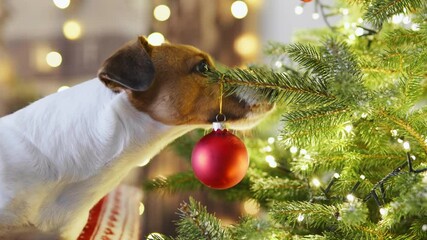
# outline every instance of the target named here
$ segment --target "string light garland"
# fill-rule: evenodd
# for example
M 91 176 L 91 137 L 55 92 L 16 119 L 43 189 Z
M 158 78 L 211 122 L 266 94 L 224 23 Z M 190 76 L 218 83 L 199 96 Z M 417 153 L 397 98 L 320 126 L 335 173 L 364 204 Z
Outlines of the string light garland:
M 363 198 L 363 202 L 366 202 L 372 198 L 380 209 L 381 215 L 385 216 L 388 210 L 382 207 L 385 203 L 385 199 L 386 195 L 384 184 L 391 179 L 391 178 L 404 173 L 402 171 L 407 165 L 409 170 L 405 173 L 412 173 L 417 174 L 427 172 L 427 168 L 423 168 L 417 170 L 413 168 L 413 157 L 408 151 L 406 154 L 406 161 L 393 170 L 375 184 L 368 194 Z M 322 200 L 326 200 L 330 198 L 329 195 L 333 185 L 337 182 L 339 178 L 339 174 L 337 173 L 332 176 L 332 177 L 327 187 L 324 189 L 320 186 L 320 182 L 316 177 L 312 181 L 313 185 L 321 190 L 324 196 L 315 196 L 311 198 L 310 202 L 313 202 L 318 199 Z M 344 198 L 351 203 L 356 200 L 356 196 L 354 194 L 360 185 L 362 181 L 366 178 L 363 174 L 360 178 L 352 188 L 348 195 Z M 380 194 L 379 196 L 377 192 L 379 190 Z

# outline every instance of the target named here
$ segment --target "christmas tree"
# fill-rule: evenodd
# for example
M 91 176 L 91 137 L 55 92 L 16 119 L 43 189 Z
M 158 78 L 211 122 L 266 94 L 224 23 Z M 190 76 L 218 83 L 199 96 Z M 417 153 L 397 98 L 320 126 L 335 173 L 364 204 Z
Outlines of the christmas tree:
M 220 80 L 224 84 L 226 93 L 234 92 L 237 86 L 251 86 L 277 105 L 276 113 L 280 118 L 279 136 L 269 136 L 273 130 L 265 130 L 266 134 L 255 138 L 244 138 L 251 156 L 249 169 L 243 181 L 235 187 L 215 193 L 223 198 L 245 201 L 249 199 L 257 204 L 262 211 L 256 216 L 243 216 L 238 224 L 226 226 L 203 206 L 193 198 L 183 203 L 178 211 L 180 219 L 176 224 L 177 238 L 156 234 L 148 235 L 150 239 L 427 239 L 427 109 L 427 3 L 423 0 L 350 0 L 337 2 L 335 6 L 326 6 L 319 0 L 302 2 L 315 5 L 330 28 L 300 34 L 296 43 L 290 44 L 272 43 L 265 49 L 272 62 L 272 66 L 256 65 L 245 68 L 234 68 L 211 71 L 209 75 L 213 82 Z M 191 190 L 203 187 L 190 171 L 163 178 L 156 178 L 144 184 L 146 189 L 174 192 Z M 189 146 L 192 140 L 187 137 L 177 142 L 178 146 Z M 333 24 L 329 22 L 329 17 L 335 14 L 341 15 L 341 20 Z M 182 154 L 189 156 L 192 147 L 186 147 Z M 266 125 L 272 126 L 273 118 Z

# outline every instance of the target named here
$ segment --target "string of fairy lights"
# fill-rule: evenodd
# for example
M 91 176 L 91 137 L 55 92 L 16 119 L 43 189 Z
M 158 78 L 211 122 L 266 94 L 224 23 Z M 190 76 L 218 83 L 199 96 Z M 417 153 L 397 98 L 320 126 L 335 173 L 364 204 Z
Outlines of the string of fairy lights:
M 369 37 L 376 34 L 377 30 L 371 29 L 368 27 L 364 26 L 365 22 L 363 18 L 360 17 L 354 20 L 350 14 L 350 9 L 346 8 L 337 8 L 333 6 L 327 4 L 325 0 L 301 0 L 299 4 L 295 6 L 294 11 L 296 15 L 302 15 L 305 11 L 305 7 L 309 4 L 314 4 L 314 10 L 311 15 L 312 19 L 317 20 L 322 19 L 328 27 L 334 31 L 338 30 L 347 36 L 348 38 L 347 42 L 351 44 L 355 41 L 357 37 Z M 413 23 L 411 16 L 408 11 L 403 14 L 398 14 L 393 16 L 389 21 L 396 25 L 400 25 L 406 28 L 410 29 L 414 31 L 420 31 L 419 23 Z M 336 17 L 341 18 L 341 22 L 336 19 Z M 334 25 L 335 21 L 340 23 L 338 25 Z
M 348 193 L 343 199 L 352 207 L 355 208 L 362 202 L 366 202 L 371 199 L 373 199 L 378 207 L 380 215 L 384 217 L 389 213 L 389 208 L 393 206 L 386 206 L 385 197 L 386 199 L 386 189 L 384 185 L 392 178 L 401 174 L 407 173 L 416 174 L 424 174 L 427 172 L 427 168 L 414 169 L 413 164 L 417 157 L 410 153 L 411 149 L 410 143 L 398 135 L 398 130 L 390 130 L 391 136 L 395 138 L 397 143 L 401 145 L 402 151 L 404 151 L 406 155 L 405 161 L 375 183 L 371 189 L 364 197 L 358 198 L 355 193 L 363 182 L 367 180 L 366 176 L 362 174 L 360 176 Z M 324 184 L 318 177 L 313 177 L 310 179 L 306 179 L 308 184 L 308 188 L 320 189 L 321 195 L 313 195 L 310 201 L 314 202 L 318 200 L 328 200 L 330 197 L 330 193 L 335 183 L 340 179 L 341 175 L 337 172 L 332 174 L 332 175 L 328 183 Z M 279 136 L 277 138 L 271 137 L 267 138 L 267 145 L 259 149 L 264 155 L 265 162 L 269 167 L 283 170 L 287 173 L 295 174 L 294 172 L 288 169 L 279 162 L 278 163 L 272 153 L 275 151 L 276 141 L 283 141 L 283 137 Z M 290 146 L 288 149 L 292 157 L 292 161 L 298 161 L 304 163 L 293 166 L 304 172 L 312 166 L 303 162 L 313 162 L 314 158 L 304 149 L 300 149 L 295 146 Z M 353 127 L 349 123 L 343 127 L 343 131 L 349 134 L 353 131 Z M 304 214 L 299 214 L 297 217 L 297 222 L 303 222 L 305 218 Z M 427 231 L 427 223 L 421 227 L 423 231 Z M 402 171 L 407 167 L 408 171 Z M 427 144 L 427 137 L 424 142 Z M 340 219 L 339 214 L 336 218 Z M 347 136 L 342 135 L 344 139 Z

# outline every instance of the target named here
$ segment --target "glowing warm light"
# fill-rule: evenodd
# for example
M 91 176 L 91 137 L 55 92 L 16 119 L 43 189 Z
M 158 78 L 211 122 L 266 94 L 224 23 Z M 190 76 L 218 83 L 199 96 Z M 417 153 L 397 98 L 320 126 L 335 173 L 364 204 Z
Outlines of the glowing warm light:
M 70 0 L 53 0 L 54 5 L 59 8 L 61 9 L 65 9 L 65 8 L 69 7 L 70 3 Z
M 314 178 L 312 181 L 312 182 L 315 187 L 319 187 L 321 184 L 319 180 L 320 179 Z
M 403 143 L 403 140 L 400 138 L 398 138 L 397 141 L 399 143 Z
M 379 211 L 382 216 L 386 216 L 388 214 L 388 210 L 385 208 L 380 208 Z
M 57 67 L 61 65 L 62 61 L 62 57 L 60 53 L 53 51 L 51 52 L 49 52 L 46 56 L 46 63 L 51 67 Z
M 358 23 L 363 23 L 364 19 L 363 21 L 363 18 L 358 18 Z
M 146 158 L 148 159 L 143 159 L 138 165 L 138 166 L 143 167 L 147 165 L 150 161 L 152 159 Z
M 247 214 L 251 215 L 255 215 L 260 212 L 260 207 L 258 203 L 254 200 L 252 199 L 248 199 L 250 200 L 245 201 L 243 205 L 244 210 Z
M 411 18 L 409 16 L 405 16 L 402 20 L 402 21 L 404 24 L 408 24 L 411 23 Z
M 268 155 L 265 157 L 265 161 L 269 164 L 270 167 L 275 168 L 276 168 L 278 164 L 277 163 L 275 160 L 274 156 L 270 155 Z
M 234 48 L 236 52 L 240 55 L 245 58 L 251 58 L 255 57 L 258 52 L 259 46 L 259 41 L 256 35 L 251 33 L 245 33 L 240 36 L 235 40 L 234 44 Z
M 362 113 L 361 118 L 365 119 L 366 117 L 367 119 L 368 114 L 366 113 Z
M 57 92 L 61 92 L 70 88 L 69 86 L 62 86 L 58 88 Z
M 345 8 L 341 10 L 342 14 L 344 15 L 348 15 L 349 14 L 349 10 L 346 8 Z
M 411 159 L 415 161 L 416 159 L 417 158 L 413 155 L 409 156 L 411 157 Z
M 281 68 L 283 65 L 284 64 L 280 61 L 276 61 L 275 64 L 275 65 L 277 68 Z
M 334 175 L 334 178 L 338 179 L 340 176 L 340 174 L 338 173 L 334 173 L 333 177 Z
M 267 141 L 269 144 L 274 144 L 275 140 L 275 138 L 273 137 L 269 137 Z
M 152 32 L 147 38 L 148 43 L 154 46 L 158 46 L 162 45 L 165 41 L 165 39 L 163 35 L 161 33 L 157 32 Z
M 355 196 L 351 194 L 348 194 L 346 197 L 346 199 L 350 202 L 354 202 L 355 200 Z
M 65 22 L 63 26 L 63 33 L 66 38 L 70 40 L 75 40 L 81 37 L 82 31 L 82 29 L 80 23 L 74 20 L 69 20 Z
M 299 214 L 297 218 L 298 223 L 299 222 L 302 222 L 304 219 L 304 215 L 303 214 Z
M 403 142 L 403 146 L 404 150 L 409 151 L 410 150 L 410 146 L 409 142 Z
M 392 18 L 392 23 L 396 24 L 400 24 L 403 20 L 404 16 L 401 14 L 396 14 L 398 15 L 393 15 Z
M 302 168 L 300 169 L 304 171 L 308 169 L 308 165 L 306 164 L 302 165 L 301 166 L 300 168 Z
M 164 240 L 164 237 L 159 233 L 153 232 L 155 233 L 151 233 L 147 236 L 147 240 Z
M 271 146 L 267 146 L 263 148 L 262 147 L 262 151 L 267 152 L 271 152 L 272 151 L 272 147 Z
M 304 155 L 307 154 L 307 150 L 303 149 L 301 149 L 300 152 L 300 154 Z
M 344 24 L 344 28 L 347 29 L 348 29 L 352 26 L 351 25 L 349 22 L 345 22 Z
M 348 126 L 347 124 L 344 128 L 344 130 L 348 133 L 350 133 L 352 131 L 353 127 L 350 123 Z
M 411 26 L 411 30 L 415 31 L 419 31 L 420 29 L 419 24 L 412 24 Z
M 320 16 L 319 13 L 316 12 L 312 14 L 312 19 L 316 20 L 319 19 Z
M 168 6 L 164 5 L 159 5 L 155 7 L 153 13 L 155 19 L 159 21 L 164 21 L 168 20 L 171 14 L 170 8 Z
M 354 41 L 356 38 L 357 37 L 353 34 L 352 34 L 350 35 L 349 36 L 349 40 Z
M 427 230 L 427 224 L 423 224 L 425 225 L 422 225 L 422 231 L 426 232 Z
M 139 215 L 142 215 L 144 213 L 145 209 L 145 207 L 143 203 L 141 202 L 140 201 L 139 208 Z
M 390 131 L 392 136 L 394 137 L 398 136 L 398 131 L 394 129 L 395 130 L 392 130 Z
M 302 14 L 304 10 L 302 6 L 296 6 L 294 10 L 295 14 L 297 15 L 301 15 Z
M 359 27 L 357 29 L 356 27 L 355 34 L 357 36 L 362 36 L 364 33 L 364 29 Z
M 242 1 L 236 1 L 232 3 L 231 8 L 231 12 L 234 18 L 241 19 L 245 17 L 248 13 L 248 7 L 246 3 Z
M 363 181 L 364 180 L 366 179 L 365 175 L 360 175 L 360 177 Z
M 294 146 L 290 147 L 290 151 L 293 155 L 294 154 L 298 152 L 298 148 Z

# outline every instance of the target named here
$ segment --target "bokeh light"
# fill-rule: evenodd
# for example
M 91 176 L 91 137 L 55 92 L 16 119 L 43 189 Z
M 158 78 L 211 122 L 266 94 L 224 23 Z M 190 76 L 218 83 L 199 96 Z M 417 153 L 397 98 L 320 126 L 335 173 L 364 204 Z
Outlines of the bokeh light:
M 80 23 L 74 20 L 69 20 L 65 22 L 63 26 L 63 33 L 66 38 L 70 40 L 75 40 L 80 38 L 82 33 L 82 29 Z
M 60 53 L 53 51 L 51 52 L 49 52 L 46 56 L 46 63 L 51 67 L 55 67 L 53 68 L 60 66 L 62 62 L 62 57 Z
M 170 8 L 168 6 L 164 5 L 159 5 L 154 8 L 153 14 L 156 20 L 160 21 L 164 21 L 168 20 L 171 14 Z

